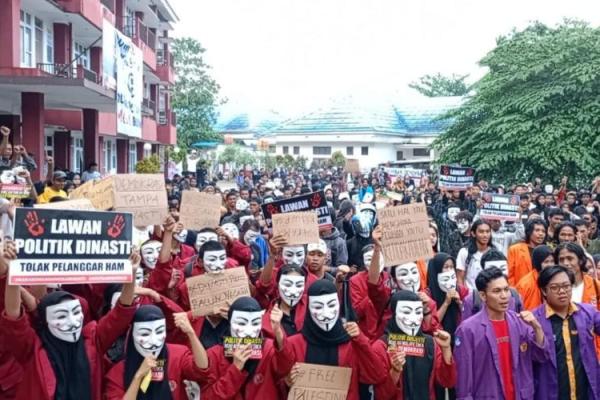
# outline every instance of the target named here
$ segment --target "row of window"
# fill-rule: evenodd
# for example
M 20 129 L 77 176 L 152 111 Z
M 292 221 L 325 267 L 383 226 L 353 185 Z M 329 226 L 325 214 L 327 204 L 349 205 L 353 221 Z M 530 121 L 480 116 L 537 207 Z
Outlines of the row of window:
M 313 155 L 331 155 L 332 151 L 332 146 L 313 146 Z M 426 157 L 430 156 L 430 149 L 426 148 L 413 148 L 413 157 Z M 369 146 L 361 146 L 361 156 L 369 156 Z M 346 155 L 350 156 L 354 155 L 354 146 L 346 146 Z M 397 151 L 396 158 L 398 160 L 405 160 L 403 151 Z M 293 155 L 300 155 L 300 146 L 293 146 Z M 282 150 L 283 154 L 290 154 L 289 150 L 290 150 L 289 146 L 282 146 Z

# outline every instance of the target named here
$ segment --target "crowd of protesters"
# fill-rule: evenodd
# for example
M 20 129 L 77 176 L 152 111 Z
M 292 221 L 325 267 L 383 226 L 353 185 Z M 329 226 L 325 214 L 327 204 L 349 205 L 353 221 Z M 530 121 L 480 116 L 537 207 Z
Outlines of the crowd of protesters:
M 392 178 L 384 167 L 352 175 L 340 168 L 239 170 L 232 188 L 224 189 L 203 170 L 166 179 L 169 214 L 162 224 L 141 231 L 145 237 L 130 258 L 134 268 L 132 283 L 18 287 L 6 284 L 9 262 L 18 258 L 15 244 L 7 233 L 0 252 L 0 374 L 0 398 L 57 400 L 144 399 L 285 399 L 300 374 L 298 362 L 351 368 L 347 399 L 590 399 L 600 399 L 600 332 L 599 293 L 600 241 L 598 231 L 600 179 L 585 188 L 571 188 L 566 177 L 554 188 L 537 180 L 504 188 L 481 181 L 464 191 L 439 190 L 432 176 Z M 385 268 L 382 246 L 383 228 L 377 223 L 380 208 L 421 201 L 427 205 L 433 257 Z M 34 185 L 28 172 L 37 167 L 24 148 L 2 141 L 2 183 L 25 182 L 32 186 L 32 196 L 19 204 L 5 200 L 0 208 L 3 232 L 10 232 L 14 207 L 69 199 L 69 186 L 101 177 L 93 164 L 81 176 L 56 169 L 49 159 L 47 181 Z M 284 237 L 271 235 L 260 207 L 266 203 L 323 190 L 333 225 L 321 229 L 319 242 L 288 246 Z M 192 317 L 186 278 L 206 274 L 217 274 L 235 266 L 246 269 L 251 297 L 241 297 L 203 317 Z M 189 229 L 178 219 L 182 193 L 187 190 L 222 194 L 221 224 L 196 231 Z M 478 217 L 484 192 L 511 193 L 520 197 L 520 216 L 514 223 Z M 222 338 L 262 338 L 262 356 L 257 360 L 248 346 L 226 355 Z M 408 353 L 387 346 L 397 334 L 418 339 L 420 352 Z

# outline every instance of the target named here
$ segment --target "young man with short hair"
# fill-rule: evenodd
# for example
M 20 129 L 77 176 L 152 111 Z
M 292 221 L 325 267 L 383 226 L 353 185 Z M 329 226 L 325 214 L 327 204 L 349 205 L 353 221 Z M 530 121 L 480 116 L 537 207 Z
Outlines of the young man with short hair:
M 547 235 L 546 223 L 541 219 L 531 219 L 525 226 L 525 237 L 524 241 L 510 246 L 507 253 L 508 267 L 508 279 L 510 284 L 514 286 L 526 275 L 533 269 L 531 254 L 534 248 L 545 243 Z

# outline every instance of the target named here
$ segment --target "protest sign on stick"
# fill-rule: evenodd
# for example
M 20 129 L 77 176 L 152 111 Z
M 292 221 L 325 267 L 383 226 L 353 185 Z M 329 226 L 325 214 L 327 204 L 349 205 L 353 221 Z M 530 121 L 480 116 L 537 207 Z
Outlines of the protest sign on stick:
M 238 298 L 244 296 L 250 296 L 248 281 L 248 277 L 243 267 L 225 269 L 222 273 L 214 274 L 204 274 L 186 279 L 191 307 L 193 316 L 203 316 L 211 313 L 216 309 L 230 304 Z
M 274 214 L 272 217 L 273 231 L 273 235 L 281 235 L 287 239 L 287 245 L 292 246 L 319 242 L 319 234 L 316 211 L 308 211 L 306 212 L 296 212 L 281 214 Z
M 13 285 L 80 284 L 103 283 L 117 283 L 132 282 L 132 267 L 129 260 L 132 244 L 132 215 L 128 213 L 103 212 L 51 209 L 37 209 L 17 208 L 15 213 L 14 238 L 17 251 L 17 259 L 10 262 L 9 273 L 9 283 Z
M 304 363 L 298 363 L 299 371 L 295 383 L 290 390 L 287 400 L 324 399 L 346 400 L 347 396 L 352 372 L 352 369 L 347 367 L 338 367 Z
M 388 207 L 378 211 L 378 218 L 383 231 L 382 243 L 383 247 L 382 251 L 385 259 L 385 266 L 389 267 L 415 261 L 421 258 L 431 258 L 433 255 L 429 231 L 429 224 L 425 203 L 414 203 L 392 207 Z
M 179 219 L 187 229 L 198 230 L 209 227 L 214 228 L 219 225 L 221 214 L 221 199 L 220 195 L 189 191 L 183 191 Z
M 517 195 L 504 195 L 492 193 L 482 193 L 482 204 L 479 215 L 481 219 L 486 219 L 510 221 L 516 221 L 519 219 L 520 209 L 520 197 Z
M 463 191 L 473 186 L 475 175 L 475 171 L 473 168 L 465 167 L 455 167 L 444 165 L 440 169 L 438 186 L 440 189 L 453 190 L 458 190 Z
M 25 184 L 21 184 L 16 183 L 12 184 L 0 184 L 0 197 L 8 199 L 16 198 L 21 199 L 29 197 L 31 192 L 31 186 Z
M 269 228 L 272 228 L 272 215 L 276 214 L 303 211 L 317 210 L 318 224 L 320 228 L 329 228 L 333 226 L 333 224 L 325 196 L 324 191 L 319 191 L 291 198 L 279 200 L 268 203 L 261 206 L 266 223 Z

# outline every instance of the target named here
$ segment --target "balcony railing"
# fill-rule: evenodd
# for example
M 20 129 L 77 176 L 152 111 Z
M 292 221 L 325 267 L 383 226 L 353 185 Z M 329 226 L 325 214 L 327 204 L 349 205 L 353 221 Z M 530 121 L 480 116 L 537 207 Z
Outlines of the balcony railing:
M 158 121 L 159 125 L 166 125 L 170 124 L 172 126 L 176 126 L 176 114 L 173 112 L 167 113 L 166 111 L 162 110 L 163 111 L 158 111 Z M 168 120 L 167 116 L 170 116 L 170 121 Z
M 166 52 L 162 49 L 157 49 L 156 53 L 157 59 L 157 65 L 162 66 L 174 66 L 174 58 L 172 53 L 168 52 Z
M 75 67 L 71 64 L 57 64 L 37 63 L 37 69 L 47 74 L 52 76 L 59 77 L 67 79 L 84 79 L 98 84 L 98 76 L 96 72 L 86 69 L 82 65 L 78 65 Z
M 142 23 L 138 23 L 138 31 L 136 36 L 149 47 L 154 51 L 156 50 L 156 34 L 150 29 L 143 24 Z
M 152 118 L 155 118 L 156 108 L 156 102 L 150 99 L 143 99 L 142 106 L 142 112 L 146 115 Z

